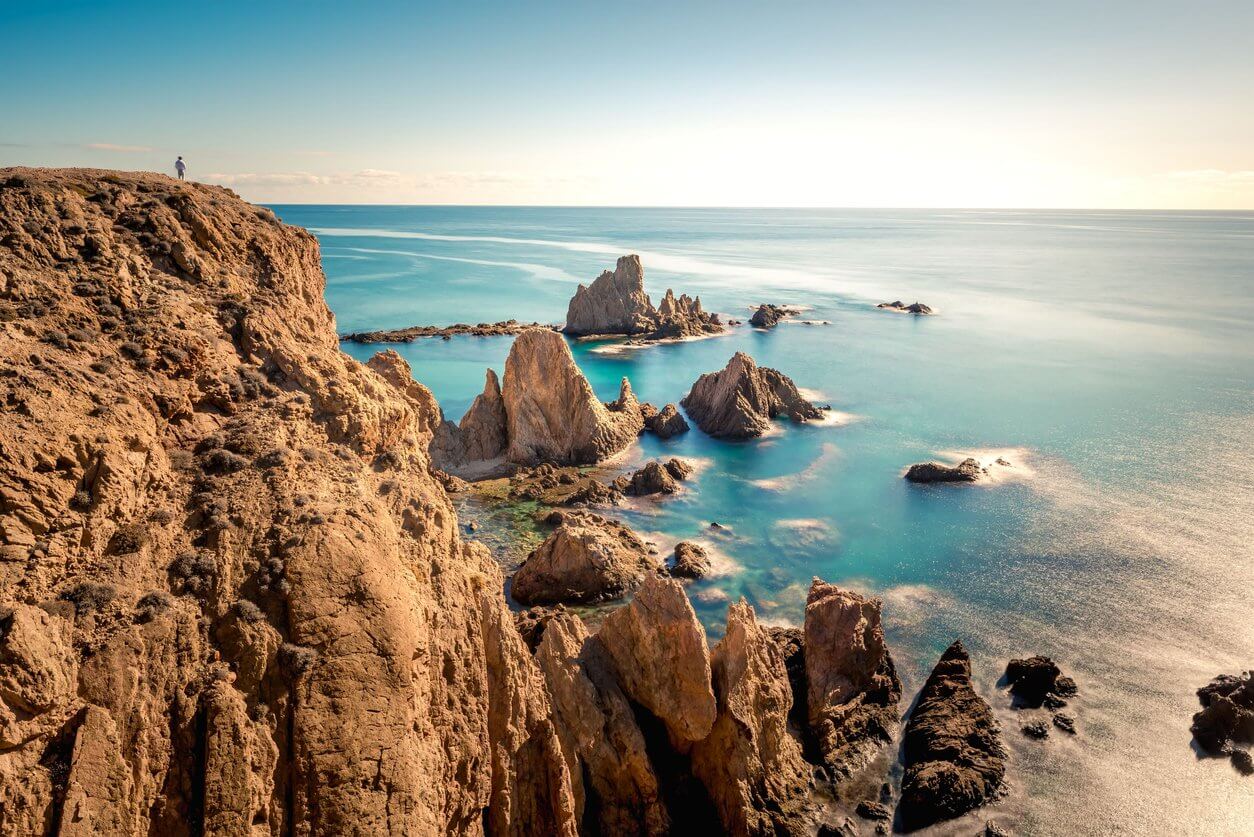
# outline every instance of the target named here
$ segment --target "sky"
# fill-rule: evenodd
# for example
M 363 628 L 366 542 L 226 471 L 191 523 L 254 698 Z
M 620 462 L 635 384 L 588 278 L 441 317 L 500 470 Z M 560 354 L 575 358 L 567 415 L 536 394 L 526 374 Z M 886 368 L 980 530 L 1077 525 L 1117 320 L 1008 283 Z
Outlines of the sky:
M 846 0 L 762 2 L 416 2 L 76 2 L 0 0 L 0 163 L 172 171 L 176 155 L 185 156 L 190 178 L 225 185 L 259 202 L 659 206 L 1014 207 L 1254 209 L 1254 2 L 1157 2 L 1153 0 L 881 2 Z

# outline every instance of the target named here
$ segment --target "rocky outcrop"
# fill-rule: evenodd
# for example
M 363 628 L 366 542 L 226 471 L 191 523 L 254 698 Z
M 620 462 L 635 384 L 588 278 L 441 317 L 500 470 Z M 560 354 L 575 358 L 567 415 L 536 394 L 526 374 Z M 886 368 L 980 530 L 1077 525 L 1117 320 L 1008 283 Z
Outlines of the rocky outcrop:
M 76 170 L 0 169 L 0 364 L 4 369 L 0 435 L 0 832 L 25 834 L 366 833 L 575 833 L 570 781 L 544 684 L 504 605 L 501 572 L 484 549 L 460 541 L 452 504 L 430 469 L 428 447 L 442 420 L 431 393 L 411 380 L 359 364 L 339 351 L 314 238 L 220 188 L 147 174 Z
M 777 306 L 770 304 L 762 304 L 756 310 L 749 320 L 751 326 L 756 328 L 767 329 L 775 327 L 778 323 L 786 314 L 785 310 Z
M 602 517 L 588 513 L 570 513 L 565 515 L 555 531 L 531 554 L 513 576 L 511 591 L 512 597 L 524 605 L 557 603 L 580 604 L 620 598 L 635 589 L 647 576 L 658 572 L 658 562 L 650 554 L 646 545 L 627 527 Z
M 680 490 L 679 482 L 684 481 L 692 472 L 691 466 L 681 460 L 673 458 L 665 463 L 656 460 L 648 462 L 645 466 L 622 479 L 621 488 L 624 493 L 631 496 L 644 496 L 660 494 L 674 494 Z
M 1017 706 L 1038 708 L 1044 705 L 1052 710 L 1066 706 L 1066 699 L 1075 696 L 1078 690 L 1074 680 L 1062 674 L 1061 670 L 1050 658 L 1039 655 L 1024 659 L 1012 659 L 1006 667 L 1005 678 Z
M 712 568 L 709 558 L 705 549 L 698 544 L 686 541 L 678 542 L 674 549 L 673 561 L 668 571 L 672 577 L 691 580 L 703 578 L 709 574 Z
M 582 472 L 580 468 L 571 466 L 561 467 L 545 464 L 531 468 L 519 468 L 509 479 L 508 493 L 510 498 L 518 500 L 534 500 L 545 506 L 564 506 L 615 505 L 621 500 L 622 491 L 614 485 L 602 482 L 593 475 Z
M 537 322 L 523 323 L 511 319 L 495 323 L 486 323 L 472 324 L 459 323 L 449 326 L 412 326 L 399 329 L 356 332 L 344 334 L 341 339 L 348 342 L 365 343 L 409 343 L 421 338 L 436 337 L 447 340 L 454 336 L 501 336 L 516 335 L 527 330 L 539 328 L 548 328 L 556 330 L 556 326 L 548 326 Z
M 717 317 L 703 311 L 699 298 L 692 299 L 683 294 L 677 299 L 669 288 L 660 305 L 655 308 L 644 290 L 642 265 L 639 256 L 631 255 L 619 258 L 614 272 L 605 271 L 589 286 L 580 285 L 569 303 L 564 332 L 573 336 L 596 336 L 625 335 L 647 340 L 674 339 L 721 332 L 723 328 Z
M 665 440 L 688 431 L 690 428 L 687 422 L 679 412 L 674 404 L 667 404 L 659 411 L 647 412 L 644 417 L 644 422 L 646 429 L 652 432 L 661 439 Z
M 978 461 L 972 458 L 967 458 L 954 467 L 934 462 L 922 463 L 911 465 L 904 476 L 906 480 L 918 483 L 947 482 L 974 482 L 982 478 L 986 473 L 981 467 Z
M 483 393 L 476 397 L 458 425 L 463 455 L 467 461 L 491 460 L 503 455 L 507 446 L 507 416 L 498 377 L 492 369 L 487 369 Z
M 897 726 L 897 710 L 902 688 L 885 642 L 881 622 L 881 601 L 815 579 L 812 583 L 807 599 L 804 627 L 804 653 L 808 723 L 819 757 L 833 779 L 846 777 L 858 771 L 893 740 Z
M 881 303 L 876 306 L 877 308 L 900 313 L 908 313 L 925 315 L 934 313 L 933 309 L 928 306 L 917 301 L 911 304 L 907 305 L 898 299 L 897 301 Z
M 570 613 L 560 613 L 547 620 L 535 655 L 553 701 L 554 715 L 571 777 L 576 817 L 587 832 L 609 835 L 659 835 L 668 833 L 669 818 L 661 797 L 658 780 L 628 700 L 616 681 L 601 641 L 589 634 L 579 617 Z
M 618 681 L 626 694 L 663 723 L 674 742 L 683 747 L 701 740 L 709 734 L 718 711 L 712 688 L 709 654 L 704 631 L 679 583 L 652 575 L 646 578 L 630 604 L 606 616 L 598 635 L 614 664 Z
M 765 629 L 757 623 L 752 607 L 743 599 L 729 607 L 725 634 L 712 651 L 711 664 L 718 713 L 709 735 L 692 748 L 692 770 L 705 786 L 718 811 L 723 827 L 732 835 L 802 834 L 808 831 L 802 809 L 808 801 L 809 770 L 803 760 L 800 745 L 789 733 L 787 718 L 792 698 L 781 651 Z
M 532 465 L 544 462 L 556 464 L 591 464 L 621 450 L 636 439 L 644 427 L 640 407 L 627 380 L 623 379 L 618 400 L 607 404 L 598 401 L 589 383 L 575 363 L 569 348 L 561 335 L 550 331 L 532 330 L 517 336 L 506 361 L 503 390 L 508 442 L 506 456 L 511 462 Z
M 1193 716 L 1191 731 L 1202 750 L 1213 756 L 1228 755 L 1238 770 L 1247 775 L 1253 773 L 1249 751 L 1240 748 L 1254 745 L 1254 672 L 1246 672 L 1240 676 L 1222 675 L 1196 691 L 1203 708 Z
M 1000 740 L 999 727 L 988 705 L 972 688 L 970 660 L 961 642 L 955 641 L 944 653 L 923 687 L 905 729 L 902 750 L 904 771 L 897 814 L 903 829 L 912 830 L 958 816 L 989 801 L 1001 786 L 1004 777 L 1006 755 Z
M 750 356 L 738 351 L 722 371 L 701 375 L 681 403 L 688 414 L 702 430 L 713 436 L 732 439 L 744 439 L 762 435 L 769 427 L 772 419 L 782 415 L 798 423 L 823 417 L 822 411 L 801 396 L 792 380 L 776 370 L 758 366 Z

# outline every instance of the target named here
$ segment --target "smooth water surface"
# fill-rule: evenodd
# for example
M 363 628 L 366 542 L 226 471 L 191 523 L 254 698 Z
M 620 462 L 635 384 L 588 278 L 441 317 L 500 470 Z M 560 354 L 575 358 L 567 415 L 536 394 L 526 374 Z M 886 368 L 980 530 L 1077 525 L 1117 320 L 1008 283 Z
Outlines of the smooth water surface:
M 654 301 L 668 288 L 701 296 L 706 308 L 744 319 L 757 301 L 811 306 L 803 318 L 766 333 L 743 326 L 724 337 L 613 354 L 602 344 L 576 344 L 575 357 L 603 399 L 612 399 L 625 375 L 643 401 L 677 403 L 700 373 L 721 368 L 736 349 L 784 372 L 842 418 L 826 426 L 791 426 L 747 444 L 714 441 L 697 430 L 665 443 L 646 436 L 630 459 L 678 455 L 701 463 L 694 487 L 676 499 L 632 506 L 622 516 L 663 546 L 682 538 L 704 542 L 718 557 L 720 574 L 690 587 L 695 608 L 716 640 L 730 599 L 745 596 L 767 622 L 800 625 L 807 586 L 814 575 L 884 597 L 885 627 L 909 694 L 917 690 L 944 646 L 959 636 L 972 652 L 979 686 L 998 712 L 1012 756 L 1009 798 L 946 830 L 965 834 L 990 817 L 1021 834 L 1246 834 L 1254 832 L 1254 779 L 1241 778 L 1226 761 L 1198 759 L 1188 729 L 1197 689 L 1216 674 L 1254 668 L 1254 214 L 1243 213 L 620 209 L 285 206 L 279 216 L 317 233 L 340 331 L 516 319 L 560 323 L 576 283 L 589 282 L 623 253 L 640 253 Z M 1049 654 L 1080 683 L 1076 738 L 1029 742 L 996 683 L 1008 657 Z M 511 338 L 459 338 L 394 345 L 455 420 L 482 388 L 485 366 L 501 372 Z M 912 486 L 900 478 L 912 461 L 998 453 L 1014 463 L 1007 479 L 984 487 Z M 939 315 L 919 318 L 876 310 L 874 303 L 897 299 L 929 303 Z M 381 347 L 344 344 L 345 352 L 364 360 Z

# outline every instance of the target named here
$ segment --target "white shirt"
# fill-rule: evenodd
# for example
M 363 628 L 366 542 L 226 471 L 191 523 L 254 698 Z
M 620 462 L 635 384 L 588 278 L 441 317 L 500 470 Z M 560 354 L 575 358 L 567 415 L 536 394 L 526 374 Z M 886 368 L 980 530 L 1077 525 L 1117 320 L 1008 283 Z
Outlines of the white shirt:
M 181 173 L 185 172 L 186 166 L 185 162 L 180 159 L 176 161 L 175 166 L 177 172 Z

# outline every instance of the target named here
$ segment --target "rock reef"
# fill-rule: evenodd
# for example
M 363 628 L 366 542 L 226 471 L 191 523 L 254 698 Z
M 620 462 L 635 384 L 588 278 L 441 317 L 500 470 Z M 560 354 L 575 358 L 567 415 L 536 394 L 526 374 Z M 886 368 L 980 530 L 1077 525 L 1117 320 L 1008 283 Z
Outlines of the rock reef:
M 684 295 L 676 297 L 669 288 L 656 308 L 644 290 L 643 269 L 639 255 L 619 257 L 614 271 L 606 271 L 588 286 L 580 285 L 570 301 L 563 331 L 570 336 L 628 336 L 648 341 L 675 339 L 721 333 L 725 329 L 716 315 L 704 312 L 699 297 L 694 299 Z
M 911 465 L 905 474 L 905 479 L 911 482 L 921 483 L 944 482 L 974 482 L 982 478 L 986 473 L 981 467 L 978 461 L 972 458 L 967 458 L 954 467 L 934 462 L 922 463 Z
M 904 731 L 902 750 L 904 770 L 897 816 L 904 830 L 914 830 L 956 817 L 989 801 L 1000 788 L 1004 779 L 1006 754 L 1000 739 L 999 726 L 988 705 L 972 687 L 970 659 L 961 642 L 956 640 L 942 655 L 922 689 Z
M 876 306 L 877 308 L 900 313 L 909 313 L 923 315 L 927 315 L 934 314 L 933 309 L 926 305 L 917 301 L 911 304 L 907 305 L 899 300 L 896 301 L 881 303 Z
M 821 418 L 823 414 L 820 409 L 802 397 L 791 379 L 776 370 L 758 366 L 750 356 L 738 351 L 722 371 L 702 374 L 681 403 L 689 415 L 704 432 L 716 437 L 731 439 L 746 439 L 762 435 L 769 428 L 771 420 L 783 415 L 798 423 Z
M 546 329 L 557 330 L 556 326 L 542 324 L 537 322 L 524 323 L 512 319 L 502 322 L 471 324 L 459 323 L 447 326 L 412 326 L 399 329 L 370 331 L 346 333 L 339 338 L 344 341 L 367 344 L 380 343 L 409 343 L 421 338 L 436 337 L 448 339 L 454 336 L 501 336 L 516 335 L 531 329 Z

